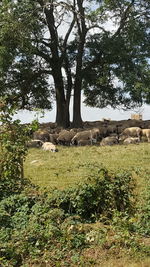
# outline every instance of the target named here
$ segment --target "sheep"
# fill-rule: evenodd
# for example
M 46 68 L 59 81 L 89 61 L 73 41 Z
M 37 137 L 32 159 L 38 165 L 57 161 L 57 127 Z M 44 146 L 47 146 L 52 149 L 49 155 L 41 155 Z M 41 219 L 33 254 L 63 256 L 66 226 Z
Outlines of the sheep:
M 78 141 L 78 146 L 82 146 L 91 145 L 91 143 L 92 145 L 91 140 L 82 140 L 82 139 Z
M 121 142 L 121 143 L 126 139 L 128 138 L 126 135 L 122 134 L 120 134 L 119 138 L 119 142 Z
M 45 130 L 39 129 L 38 131 L 34 132 L 33 137 L 33 139 L 38 139 L 43 141 L 44 142 L 48 142 L 50 138 L 49 136 L 49 132 Z
M 101 142 L 100 143 L 101 146 L 111 145 L 118 144 L 118 140 L 116 136 L 109 136 L 104 138 L 103 138 Z
M 76 133 L 75 135 L 71 140 L 71 144 L 79 145 L 78 144 L 79 140 L 90 140 L 92 144 L 92 142 L 95 140 L 96 142 L 99 134 L 99 129 L 97 128 L 93 128 L 93 129 L 80 132 Z
M 150 141 L 150 129 L 142 129 L 142 136 L 146 136 L 149 143 Z
M 71 144 L 76 145 L 77 145 L 79 140 L 87 140 L 91 139 L 91 131 L 87 130 L 88 131 L 84 131 L 76 133 L 75 135 L 71 140 Z
M 125 128 L 121 134 L 120 135 L 120 141 L 124 135 L 125 138 L 126 137 L 138 137 L 139 141 L 141 141 L 142 131 L 142 129 L 138 127 L 131 127 L 129 128 Z
M 49 141 L 54 144 L 58 144 L 57 137 L 58 139 L 59 134 L 53 133 L 54 134 L 49 134 Z
M 68 131 L 66 130 L 62 130 L 59 134 L 58 139 L 57 137 L 57 141 L 59 144 L 66 145 L 70 145 L 71 140 L 75 135 L 77 133 L 72 130 Z
M 46 151 L 57 152 L 58 152 L 58 150 L 54 144 L 50 142 L 46 142 L 42 145 L 42 149 Z
M 107 136 L 108 134 L 107 130 L 107 126 L 102 126 L 98 128 L 99 132 L 97 136 L 97 140 L 99 140 Z
M 94 128 L 90 131 L 92 131 L 92 139 L 96 139 L 97 140 L 99 138 L 100 134 L 101 133 L 99 128 Z
M 113 133 L 116 133 L 117 132 L 117 128 L 116 125 L 109 125 L 106 127 L 107 133 L 109 135 Z
M 42 146 L 43 144 L 44 143 L 40 140 L 31 140 L 27 142 L 27 147 L 30 148 L 38 148 Z
M 135 137 L 130 137 L 126 138 L 123 142 L 123 144 L 127 144 L 125 145 L 130 144 L 135 144 L 139 143 L 139 138 Z

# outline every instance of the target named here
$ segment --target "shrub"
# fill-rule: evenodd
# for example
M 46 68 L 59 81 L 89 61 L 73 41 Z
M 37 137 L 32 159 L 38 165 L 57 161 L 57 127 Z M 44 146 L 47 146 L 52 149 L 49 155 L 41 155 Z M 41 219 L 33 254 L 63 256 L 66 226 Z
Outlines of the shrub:
M 37 123 L 35 122 L 29 126 L 21 125 L 19 120 L 13 121 L 12 117 L 15 112 L 15 107 L 11 106 L 7 104 L 7 98 L 5 99 L 0 99 L 0 120 L 1 124 L 0 133 L 0 200 L 5 197 L 9 196 L 12 194 L 20 193 L 24 187 L 27 182 L 24 176 L 23 165 L 24 160 L 27 154 L 27 148 L 26 143 L 29 138 L 30 133 L 32 130 L 37 128 Z
M 101 244 L 105 242 L 105 232 L 94 230 L 93 232 L 89 226 L 87 230 L 83 223 L 85 221 L 94 221 L 98 219 L 111 219 L 115 210 L 121 210 L 126 214 L 130 212 L 132 206 L 130 202 L 132 187 L 130 184 L 130 175 L 126 173 L 126 176 L 120 175 L 109 175 L 106 169 L 99 167 L 97 176 L 89 178 L 85 183 L 63 191 L 56 190 L 50 193 L 52 194 L 34 195 L 28 195 L 24 193 L 12 195 L 0 201 L 0 256 L 4 265 L 5 261 L 9 266 L 20 266 L 25 262 L 27 258 L 38 258 L 43 257 L 43 253 L 52 252 L 57 248 L 58 251 L 65 250 L 64 255 L 69 250 L 76 250 L 81 249 L 93 242 Z M 120 201 L 120 206 L 118 202 L 117 195 Z M 63 257 L 62 252 L 60 257 Z
M 72 214 L 76 214 L 80 215 L 83 219 L 88 220 L 95 220 L 101 217 L 111 218 L 114 210 L 131 212 L 133 207 L 131 199 L 132 199 L 134 185 L 130 173 L 125 172 L 120 174 L 114 175 L 110 175 L 107 170 L 103 168 L 99 168 L 96 177 L 89 178 L 83 183 L 78 186 L 63 191 L 55 190 L 51 196 L 49 200 L 51 205 L 56 205 L 70 215 Z
M 144 191 L 142 195 L 142 199 L 141 203 L 138 208 L 137 213 L 137 221 L 135 225 L 139 233 L 145 236 L 150 236 L 150 183 L 149 183 Z

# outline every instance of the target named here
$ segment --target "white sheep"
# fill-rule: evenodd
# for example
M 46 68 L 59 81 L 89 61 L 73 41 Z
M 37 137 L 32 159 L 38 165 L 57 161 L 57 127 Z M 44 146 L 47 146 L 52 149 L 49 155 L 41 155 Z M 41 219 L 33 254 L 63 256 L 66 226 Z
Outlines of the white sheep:
M 92 130 L 91 128 L 92 134 L 92 139 L 93 139 L 97 140 L 101 133 L 101 129 L 99 128 L 93 128 Z
M 101 142 L 100 143 L 101 146 L 111 145 L 118 144 L 118 140 L 116 136 L 109 136 L 104 138 L 103 138 Z
M 75 144 L 78 145 L 78 142 L 81 140 L 90 140 L 91 144 L 94 142 L 94 143 L 96 142 L 99 135 L 99 130 L 98 128 L 94 128 L 89 130 L 79 132 L 75 134 L 75 135 L 71 140 L 71 144 Z
M 141 141 L 142 131 L 142 129 L 138 127 L 132 127 L 124 129 L 122 133 L 120 134 L 120 138 L 119 141 L 123 136 L 126 137 L 138 137 L 139 141 Z
M 139 138 L 135 137 L 130 137 L 126 138 L 123 142 L 123 144 L 127 144 L 125 145 L 130 144 L 137 144 L 139 142 Z
M 76 145 L 78 145 L 78 141 L 81 140 L 91 140 L 92 138 L 92 131 L 90 130 L 86 130 L 88 131 L 82 131 L 75 134 L 75 135 L 71 140 L 71 144 Z
M 146 136 L 149 143 L 150 141 L 150 129 L 142 129 L 142 136 Z
M 57 152 L 58 152 L 58 150 L 54 144 L 50 142 L 46 142 L 42 145 L 42 149 L 46 151 Z

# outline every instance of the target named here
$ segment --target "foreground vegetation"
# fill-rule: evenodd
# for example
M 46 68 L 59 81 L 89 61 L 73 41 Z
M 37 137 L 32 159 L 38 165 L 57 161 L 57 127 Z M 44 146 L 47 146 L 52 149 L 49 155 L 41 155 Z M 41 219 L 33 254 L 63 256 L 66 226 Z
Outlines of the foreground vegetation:
M 147 266 L 150 262 L 150 205 L 149 207 L 150 195 L 149 170 L 135 168 L 136 177 L 127 171 L 117 172 L 109 171 L 96 163 L 93 167 L 89 163 L 81 166 L 87 174 L 88 178 L 84 178 L 80 184 L 76 184 L 63 190 L 55 189 L 43 193 L 36 187 L 27 183 L 22 192 L 3 199 L 0 205 L 0 221 L 1 227 L 0 236 L 1 262 L 2 266 L 103 266 L 121 266 L 128 266 L 134 262 L 138 262 L 136 266 Z M 145 185 L 138 188 L 138 195 L 137 188 L 136 176 Z M 70 148 L 70 153 L 75 149 Z M 59 157 L 59 152 L 54 155 Z M 27 162 L 31 156 L 31 150 Z
M 2 266 L 115 266 L 150 266 L 150 184 L 149 180 L 150 174 L 149 160 L 150 156 L 150 144 L 143 144 L 137 145 L 105 147 L 60 147 L 58 153 L 45 152 L 39 149 L 31 149 L 25 161 L 25 176 L 30 178 L 32 183 L 41 187 L 33 186 L 28 181 L 21 193 L 14 194 L 6 198 L 2 199 L 0 206 L 0 222 L 1 226 L 0 237 L 0 250 L 1 248 L 0 260 Z
M 36 125 L 28 126 L 21 126 L 17 120 L 12 125 L 11 118 L 12 112 L 3 100 L 1 106 L 1 120 L 3 124 L 1 129 L 0 150 L 0 266 L 16 267 L 41 266 L 137 266 L 149 266 L 150 262 L 150 189 L 149 144 L 142 143 L 138 145 L 106 147 L 59 147 L 59 153 L 46 152 L 39 149 L 31 149 L 27 155 L 26 142 L 31 129 L 35 129 Z M 25 159 L 25 169 L 23 163 Z

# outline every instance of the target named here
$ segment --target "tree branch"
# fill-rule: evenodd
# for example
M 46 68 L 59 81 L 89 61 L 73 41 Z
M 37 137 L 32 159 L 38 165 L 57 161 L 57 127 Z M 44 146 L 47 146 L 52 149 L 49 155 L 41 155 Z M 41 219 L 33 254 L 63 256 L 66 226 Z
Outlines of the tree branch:
M 74 12 L 74 16 L 69 28 L 64 39 L 63 45 L 63 49 L 66 49 L 66 45 L 71 32 L 75 23 L 75 14 Z M 74 0 L 74 5 L 75 5 L 75 1 Z M 74 7 L 75 7 L 75 6 L 74 6 Z
M 129 13 L 129 12 L 131 8 L 134 4 L 135 0 L 132 0 L 131 2 L 125 10 L 120 21 L 120 25 L 116 32 L 114 33 L 113 38 L 114 38 L 119 35 L 121 31 L 124 27 L 126 23 Z
M 40 51 L 37 47 L 35 52 L 37 56 L 41 56 L 44 60 L 45 58 L 45 61 L 51 64 L 52 62 L 52 61 L 49 55 L 46 54 L 41 51 Z
M 93 25 L 86 30 L 88 31 L 92 29 L 97 28 L 101 30 L 105 33 L 108 33 L 104 28 L 96 24 L 94 25 Z
M 66 45 L 71 32 L 75 23 L 75 19 L 74 18 L 68 30 L 64 39 L 64 40 L 61 50 L 62 50 L 61 61 L 63 61 L 66 51 Z
M 42 8 L 44 5 L 44 1 L 42 0 L 37 0 L 37 1 L 41 6 Z

